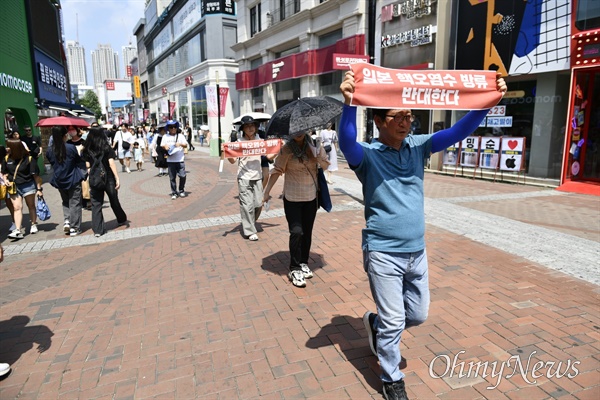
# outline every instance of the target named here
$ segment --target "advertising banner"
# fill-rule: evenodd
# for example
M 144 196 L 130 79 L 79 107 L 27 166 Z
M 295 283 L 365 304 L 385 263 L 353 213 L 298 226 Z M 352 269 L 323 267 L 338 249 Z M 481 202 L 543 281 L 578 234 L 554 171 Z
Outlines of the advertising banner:
M 418 71 L 385 68 L 369 64 L 359 63 L 350 66 L 355 75 L 355 90 L 351 104 L 355 106 L 363 106 L 377 108 L 402 109 L 440 109 L 467 110 L 486 109 L 495 106 L 503 96 L 496 89 L 496 72 L 467 70 L 462 71 L 452 70 Z
M 500 159 L 500 170 L 518 172 L 522 170 L 524 160 L 523 156 L 525 149 L 525 137 L 503 137 L 501 144 Z
M 461 148 L 460 165 L 468 167 L 477 167 L 478 157 L 480 137 L 476 136 L 470 136 L 462 140 L 461 144 Z
M 489 169 L 497 169 L 498 167 L 501 138 L 497 137 L 481 137 L 481 143 L 480 160 L 479 164 L 480 168 Z
M 217 105 L 217 89 L 215 85 L 206 85 L 205 88 L 206 92 L 207 108 L 207 112 L 209 117 L 217 117 L 218 108 Z M 225 87 L 226 88 L 221 87 L 219 88 L 220 110 L 220 116 L 224 118 L 227 103 L 227 99 L 229 88 Z
M 230 158 L 234 158 L 250 156 L 260 156 L 270 154 L 278 154 L 281 148 L 282 139 L 269 139 L 265 140 L 240 141 L 232 142 L 223 143 L 225 157 Z

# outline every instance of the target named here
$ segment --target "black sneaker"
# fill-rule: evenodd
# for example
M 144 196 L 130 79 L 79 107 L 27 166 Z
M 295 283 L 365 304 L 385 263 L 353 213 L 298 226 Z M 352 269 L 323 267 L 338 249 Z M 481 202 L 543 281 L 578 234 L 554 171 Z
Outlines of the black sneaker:
M 372 353 L 377 357 L 377 340 L 376 336 L 378 331 L 374 327 L 375 317 L 376 319 L 377 314 L 367 311 L 363 317 L 363 322 L 367 331 L 368 335 L 369 342 Z
M 383 392 L 385 399 L 390 400 L 408 400 L 407 393 L 406 393 L 404 380 L 400 380 L 395 382 L 383 382 Z

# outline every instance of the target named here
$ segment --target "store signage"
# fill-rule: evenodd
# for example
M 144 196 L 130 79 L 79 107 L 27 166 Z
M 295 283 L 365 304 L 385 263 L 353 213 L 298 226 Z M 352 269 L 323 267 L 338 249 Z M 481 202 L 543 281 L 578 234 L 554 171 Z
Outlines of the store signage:
M 492 107 L 488 113 L 487 116 L 504 116 L 506 111 L 506 106 L 504 105 L 499 105 Z
M 344 54 L 334 53 L 333 56 L 333 69 L 340 70 L 348 70 L 350 65 L 362 62 L 367 63 L 369 62 L 369 56 L 365 55 Z
M 40 81 L 45 84 L 50 85 L 60 90 L 67 91 L 67 81 L 65 75 L 50 67 L 44 63 L 38 62 L 38 69 Z
M 272 78 L 276 80 L 277 76 L 282 68 L 285 66 L 285 62 L 284 61 L 280 61 L 272 64 Z
M 131 77 L 132 75 L 132 67 L 131 65 L 127 65 L 126 68 L 126 75 L 127 77 Z
M 194 81 L 193 76 L 190 75 L 190 76 L 185 77 L 185 85 L 186 87 L 189 86 L 193 85 Z
M 167 87 L 163 87 L 162 90 L 162 94 L 165 95 L 168 93 Z
M 234 0 L 202 0 L 202 12 L 204 15 L 213 14 L 226 14 L 233 15 L 235 14 L 234 7 Z
M 444 165 L 456 165 L 458 159 L 457 155 L 460 147 L 460 142 L 458 142 L 453 145 L 449 147 L 444 150 L 443 159 L 443 161 L 442 161 Z
M 0 85 L 8 88 L 30 94 L 34 93 L 33 92 L 33 86 L 31 82 L 20 79 L 8 74 L 4 73 L 0 73 Z
M 437 0 L 408 0 L 400 4 L 392 4 L 382 7 L 381 16 L 381 21 L 386 22 L 404 15 L 406 19 L 419 18 L 432 13 L 432 6 Z
M 501 145 L 500 155 L 500 170 L 507 171 L 518 171 L 522 170 L 523 164 L 523 154 L 525 147 L 525 137 L 503 137 Z
M 136 76 L 133 77 L 134 91 L 134 95 L 136 98 L 140 98 L 141 96 L 140 77 L 136 75 Z
M 513 116 L 504 116 L 502 117 L 487 117 L 486 120 L 487 127 L 512 127 L 513 120 Z
M 176 15 L 173 19 L 174 22 L 173 27 L 173 40 L 175 41 L 198 23 L 202 17 L 202 8 L 200 0 L 189 0 Z
M 112 81 L 107 81 L 105 82 L 106 90 L 115 90 L 115 83 Z
M 476 136 L 470 136 L 462 140 L 461 144 L 460 161 L 460 166 L 473 167 L 477 167 L 477 162 L 479 150 L 480 137 Z
M 410 43 L 411 47 L 429 44 L 433 42 L 433 34 L 437 32 L 437 26 L 429 25 L 424 26 L 407 31 L 391 35 L 383 35 L 381 41 L 381 47 L 386 48 L 392 46 L 406 43 Z
M 497 137 L 481 137 L 481 147 L 479 165 L 480 168 L 489 169 L 497 169 L 498 167 L 501 138 Z

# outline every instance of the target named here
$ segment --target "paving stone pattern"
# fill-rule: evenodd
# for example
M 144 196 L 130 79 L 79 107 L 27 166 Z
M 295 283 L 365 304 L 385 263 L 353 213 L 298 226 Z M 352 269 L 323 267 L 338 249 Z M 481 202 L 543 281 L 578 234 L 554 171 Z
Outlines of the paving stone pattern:
M 156 178 L 154 168 L 122 175 L 121 195 L 131 226 L 117 228 L 110 208 L 104 209 L 110 232 L 101 238 L 92 237 L 88 213 L 84 215 L 84 234 L 76 238 L 63 237 L 58 196 L 48 184 L 45 193 L 54 216 L 39 227 L 43 230 L 16 243 L 6 239 L 6 209 L 0 211 L 6 259 L 0 266 L 0 361 L 12 364 L 12 373 L 0 381 L 0 398 L 163 399 L 382 399 L 378 362 L 370 350 L 361 315 L 374 307 L 361 259 L 360 238 L 364 223 L 360 185 L 346 167 L 335 173 L 331 190 L 335 208 L 331 213 L 319 212 L 315 226 L 310 264 L 316 274 L 303 290 L 290 285 L 286 275 L 289 262 L 287 225 L 282 207 L 281 180 L 273 190 L 271 209 L 259 218 L 259 241 L 253 242 L 241 238 L 234 164 L 218 173 L 218 162 L 199 147 L 187 157 L 189 197 L 171 201 L 166 177 Z M 428 321 L 403 333 L 401 348 L 410 399 L 600 399 L 600 328 L 598 263 L 600 246 L 600 199 L 528 186 L 487 182 L 427 173 L 426 178 L 427 243 L 432 301 Z

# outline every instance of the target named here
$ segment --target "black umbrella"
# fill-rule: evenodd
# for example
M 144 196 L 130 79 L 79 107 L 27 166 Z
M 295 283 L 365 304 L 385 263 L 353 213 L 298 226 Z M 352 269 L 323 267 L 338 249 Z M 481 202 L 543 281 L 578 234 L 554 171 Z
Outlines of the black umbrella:
M 266 130 L 267 136 L 276 136 L 281 137 L 304 132 L 308 133 L 310 130 L 322 127 L 340 115 L 343 109 L 343 103 L 335 99 L 328 96 L 321 96 L 317 97 L 304 97 L 287 104 L 276 111 L 272 116 Z

